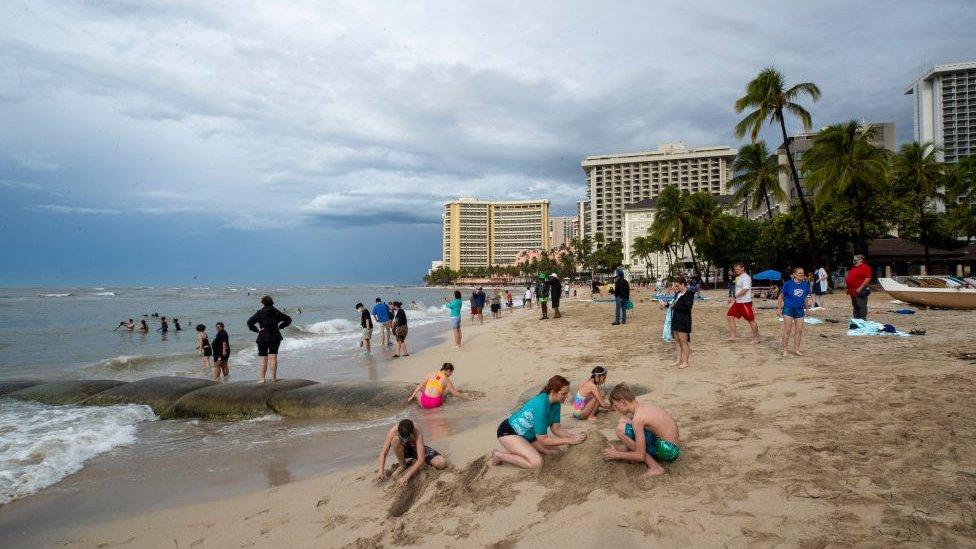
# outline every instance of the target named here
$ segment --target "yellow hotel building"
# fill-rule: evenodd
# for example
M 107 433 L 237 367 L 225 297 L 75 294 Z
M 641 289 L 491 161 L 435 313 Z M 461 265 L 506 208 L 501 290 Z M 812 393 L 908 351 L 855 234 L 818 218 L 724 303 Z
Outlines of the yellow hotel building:
M 525 250 L 550 248 L 549 223 L 549 210 L 550 204 L 548 200 L 502 201 L 484 201 L 473 198 L 462 198 L 444 204 L 443 221 L 443 265 L 453 270 L 469 268 L 514 264 L 518 252 Z

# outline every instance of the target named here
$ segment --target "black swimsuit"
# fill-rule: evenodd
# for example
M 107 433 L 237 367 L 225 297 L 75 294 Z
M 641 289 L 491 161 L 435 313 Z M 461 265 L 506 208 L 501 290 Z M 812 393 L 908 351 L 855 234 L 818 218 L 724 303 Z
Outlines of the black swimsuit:
M 201 342 L 201 348 L 203 352 L 203 356 L 208 357 L 212 356 L 212 348 L 208 337 L 204 336 Z

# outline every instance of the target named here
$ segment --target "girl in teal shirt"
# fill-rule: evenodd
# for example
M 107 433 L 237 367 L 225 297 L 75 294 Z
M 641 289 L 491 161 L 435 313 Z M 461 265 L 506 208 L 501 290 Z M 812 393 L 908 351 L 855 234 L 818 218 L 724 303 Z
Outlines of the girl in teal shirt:
M 460 313 L 463 306 L 463 302 L 461 299 L 461 292 L 456 290 L 454 293 L 454 299 L 448 302 L 446 296 L 444 299 L 446 303 L 444 306 L 450 310 L 451 324 L 455 342 L 454 348 L 459 349 L 461 346 L 461 339 L 462 337 L 460 323 L 461 318 Z
M 492 450 L 492 465 L 507 463 L 525 469 L 539 469 L 542 464 L 542 455 L 552 455 L 558 453 L 557 446 L 579 444 L 585 440 L 585 434 L 578 434 L 563 428 L 560 422 L 561 403 L 565 401 L 569 392 L 569 381 L 561 375 L 554 375 L 540 393 L 526 402 L 521 408 L 500 423 L 496 436 L 505 451 Z M 552 435 L 548 434 L 551 429 Z

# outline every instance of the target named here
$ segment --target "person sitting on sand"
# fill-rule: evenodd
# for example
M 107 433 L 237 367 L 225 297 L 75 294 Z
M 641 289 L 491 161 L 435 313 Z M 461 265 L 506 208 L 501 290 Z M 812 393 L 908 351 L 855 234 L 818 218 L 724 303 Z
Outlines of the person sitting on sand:
M 501 422 L 497 430 L 497 438 L 505 451 L 492 450 L 491 465 L 506 463 L 525 469 L 539 469 L 542 464 L 542 455 L 553 455 L 558 453 L 557 446 L 578 444 L 586 440 L 586 435 L 572 432 L 562 427 L 560 422 L 561 404 L 569 394 L 569 381 L 562 376 L 556 375 L 551 377 L 541 392 L 529 400 L 518 410 Z M 551 427 L 552 435 L 548 434 Z
M 615 386 L 610 394 L 611 405 L 623 416 L 617 425 L 616 432 L 623 445 L 612 446 L 603 451 L 604 458 L 609 461 L 620 460 L 635 462 L 643 462 L 647 467 L 646 476 L 657 476 L 665 471 L 657 461 L 670 463 L 678 459 L 680 455 L 678 428 L 674 419 L 667 411 L 656 405 L 640 403 L 628 385 L 621 383 Z
M 456 397 L 460 398 L 464 398 L 461 392 L 456 389 L 450 379 L 454 372 L 454 366 L 450 363 L 444 363 L 439 371 L 428 374 L 422 382 L 420 382 L 408 400 L 408 404 L 411 400 L 416 399 L 421 408 L 430 409 L 439 407 L 443 405 L 443 401 L 444 393 L 447 392 Z
M 577 419 L 595 421 L 598 413 L 600 409 L 610 410 L 611 406 L 605 399 L 604 392 L 602 388 L 607 379 L 607 370 L 602 366 L 598 366 L 592 369 L 590 377 L 581 384 L 573 400 L 573 417 Z
M 391 477 L 399 477 L 396 484 L 400 487 L 405 486 L 411 477 L 415 474 L 426 464 L 440 470 L 447 468 L 448 462 L 446 458 L 431 447 L 424 444 L 424 437 L 421 429 L 408 419 L 404 419 L 389 430 L 379 455 L 377 480 L 382 480 L 386 478 L 386 457 L 392 447 L 398 461 L 398 466 L 392 474 Z M 418 448 L 423 448 L 422 459 L 418 459 Z

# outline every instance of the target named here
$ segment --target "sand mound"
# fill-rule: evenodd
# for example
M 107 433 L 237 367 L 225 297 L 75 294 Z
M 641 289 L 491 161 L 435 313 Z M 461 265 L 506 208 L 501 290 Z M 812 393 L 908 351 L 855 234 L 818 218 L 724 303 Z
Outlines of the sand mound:
M 590 431 L 585 442 L 575 446 L 571 446 L 560 455 L 546 459 L 539 475 L 540 483 L 553 490 L 537 504 L 539 510 L 548 513 L 557 511 L 566 507 L 584 502 L 591 493 L 598 489 L 624 497 L 632 497 L 640 493 L 641 479 L 640 475 L 647 469 L 641 464 L 622 462 L 606 462 L 602 455 L 602 451 L 609 446 L 609 440 L 599 431 Z

